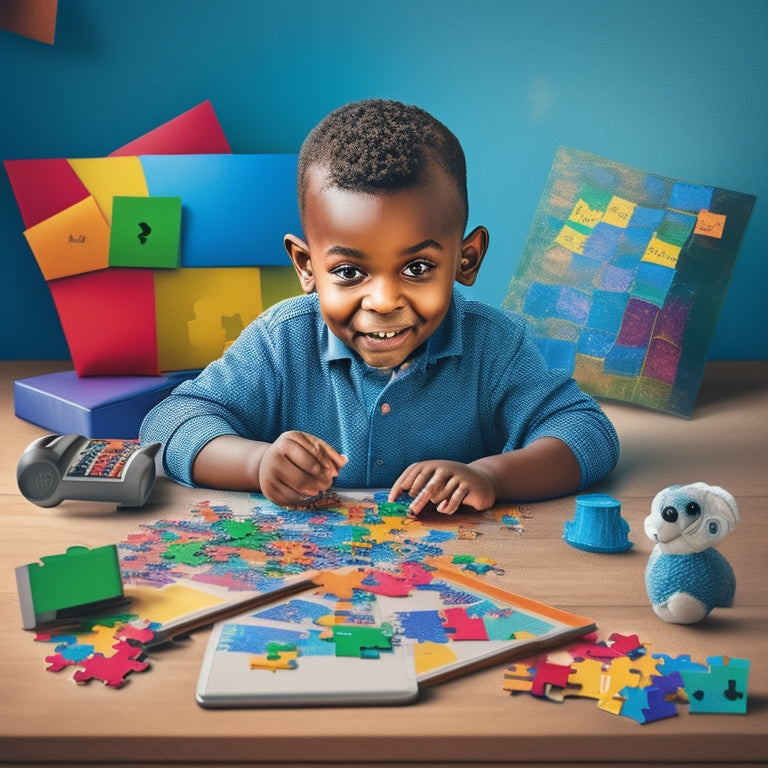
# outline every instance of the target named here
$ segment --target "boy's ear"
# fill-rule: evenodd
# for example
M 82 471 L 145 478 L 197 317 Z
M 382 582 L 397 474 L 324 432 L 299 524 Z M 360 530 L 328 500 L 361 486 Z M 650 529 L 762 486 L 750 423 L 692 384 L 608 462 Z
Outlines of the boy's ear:
M 315 280 L 312 268 L 308 246 L 306 242 L 292 234 L 287 234 L 284 239 L 284 246 L 291 260 L 299 278 L 303 291 L 308 294 L 314 292 L 315 288 Z
M 463 285 L 470 286 L 474 284 L 489 244 L 489 233 L 485 227 L 478 226 L 463 239 L 461 257 L 455 280 Z

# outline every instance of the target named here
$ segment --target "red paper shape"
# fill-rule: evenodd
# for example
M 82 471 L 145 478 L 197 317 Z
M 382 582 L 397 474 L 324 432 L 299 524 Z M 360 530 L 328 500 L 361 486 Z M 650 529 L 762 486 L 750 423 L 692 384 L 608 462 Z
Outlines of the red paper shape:
M 73 170 L 67 159 L 5 160 L 4 164 L 26 228 L 29 228 L 89 197 L 90 193 Z
M 158 360 L 153 269 L 111 269 L 55 280 L 48 283 L 62 324 L 75 368 L 79 376 L 98 375 L 159 375 Z
M 230 154 L 231 149 L 212 107 L 211 101 L 207 100 L 136 139 L 112 152 L 109 156 L 119 156 L 183 154 Z

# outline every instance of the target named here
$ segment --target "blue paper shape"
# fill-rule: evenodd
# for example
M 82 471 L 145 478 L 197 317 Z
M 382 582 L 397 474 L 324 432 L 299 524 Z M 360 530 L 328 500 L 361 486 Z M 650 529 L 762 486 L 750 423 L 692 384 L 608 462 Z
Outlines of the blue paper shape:
M 288 266 L 290 261 L 282 245 L 285 233 L 301 234 L 296 195 L 297 154 L 261 154 L 257 155 L 213 154 L 209 155 L 147 155 L 140 158 L 150 196 L 181 197 L 183 205 L 181 267 Z

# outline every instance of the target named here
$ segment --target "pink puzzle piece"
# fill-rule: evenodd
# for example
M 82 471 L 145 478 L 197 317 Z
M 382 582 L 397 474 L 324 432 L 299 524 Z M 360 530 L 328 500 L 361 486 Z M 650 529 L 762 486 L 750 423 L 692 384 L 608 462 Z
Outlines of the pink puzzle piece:
M 139 660 L 142 650 L 122 640 L 121 642 L 114 646 L 115 653 L 109 657 L 98 653 L 79 663 L 82 668 L 72 676 L 76 683 L 84 683 L 94 679 L 100 680 L 110 687 L 121 687 L 125 682 L 126 677 L 131 671 L 140 672 L 146 670 L 149 666 L 148 662 Z
M 394 575 L 386 572 L 378 571 L 374 571 L 369 577 L 375 579 L 376 583 L 372 584 L 367 583 L 361 584 L 360 589 L 376 594 L 393 597 L 403 597 L 409 595 L 413 588 L 412 583 L 403 579 L 398 575 Z
M 572 668 L 569 666 L 544 661 L 537 666 L 530 693 L 535 696 L 544 697 L 546 693 L 547 684 L 561 688 L 566 688 L 568 684 L 568 679 L 572 672 Z
M 443 623 L 446 633 L 450 634 L 452 640 L 456 641 L 469 640 L 480 640 L 485 641 L 489 640 L 483 619 L 469 616 L 465 608 L 461 607 L 448 608 L 441 612 L 441 617 L 443 617 Z
M 67 667 L 77 664 L 79 662 L 65 658 L 61 653 L 57 653 L 45 657 L 45 661 L 50 665 L 46 667 L 47 671 L 58 672 Z

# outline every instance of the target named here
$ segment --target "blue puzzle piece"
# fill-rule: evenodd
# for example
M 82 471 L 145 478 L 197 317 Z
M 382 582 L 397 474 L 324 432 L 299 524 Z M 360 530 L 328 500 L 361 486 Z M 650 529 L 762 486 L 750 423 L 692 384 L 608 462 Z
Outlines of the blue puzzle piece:
M 708 666 L 694 661 L 693 661 L 689 655 L 679 655 L 675 658 L 665 654 L 652 654 L 653 658 L 660 659 L 663 666 L 659 671 L 666 675 L 672 672 L 695 671 L 708 672 Z
M 396 612 L 396 621 L 401 628 L 404 637 L 408 639 L 414 639 L 419 642 L 448 643 L 448 639 L 438 612 L 433 610 L 426 610 L 422 611 Z
M 620 714 L 629 717 L 637 722 L 642 724 L 661 719 L 672 717 L 678 714 L 676 706 L 671 702 L 666 700 L 664 691 L 652 686 L 642 688 L 625 687 L 620 692 L 621 697 L 625 699 Z

